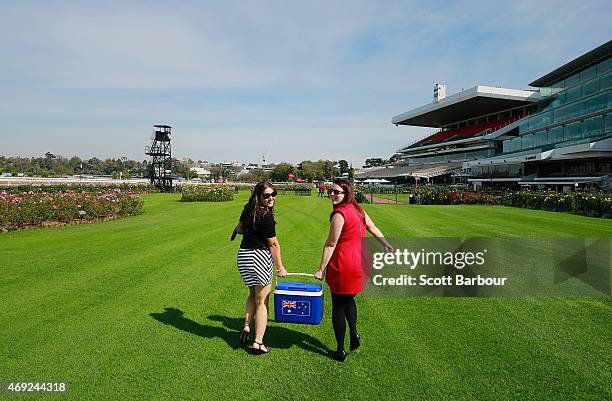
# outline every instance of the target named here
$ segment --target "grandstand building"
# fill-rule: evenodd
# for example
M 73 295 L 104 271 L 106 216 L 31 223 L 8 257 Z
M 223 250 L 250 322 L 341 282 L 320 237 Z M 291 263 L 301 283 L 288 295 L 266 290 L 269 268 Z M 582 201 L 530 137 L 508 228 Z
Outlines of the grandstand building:
M 513 126 L 528 113 L 530 105 L 542 100 L 543 94 L 538 90 L 518 90 L 494 87 L 477 86 L 448 97 L 435 99 L 434 102 L 394 117 L 392 122 L 397 125 L 408 125 L 439 128 L 433 134 L 399 150 L 404 166 L 417 181 L 425 179 L 430 182 L 445 183 L 465 182 L 467 177 L 463 167 L 464 162 L 494 156 L 500 152 L 502 144 L 492 139 L 500 129 Z
M 550 91 L 551 95 L 532 106 L 526 116 L 517 122 L 517 126 L 510 130 L 501 130 L 501 152 L 495 156 L 464 163 L 464 167 L 471 176 L 468 181 L 478 185 L 495 185 L 501 182 L 511 182 L 515 185 L 542 189 L 546 188 L 567 191 L 580 187 L 611 189 L 612 153 L 612 40 L 603 45 L 575 59 L 530 83 L 531 87 L 538 87 L 542 91 Z
M 463 168 L 463 162 L 495 156 L 501 152 L 501 142 L 492 140 L 500 129 L 516 126 L 517 122 L 528 114 L 530 106 L 540 101 L 549 92 L 537 90 L 519 90 L 495 87 L 476 86 L 446 98 L 444 85 L 436 84 L 434 91 L 434 101 L 428 104 L 397 116 L 392 119 L 393 124 L 438 128 L 436 132 L 397 151 L 401 158 L 398 163 L 381 168 L 365 170 L 356 174 L 356 178 L 385 178 L 401 183 L 466 183 L 468 178 Z
M 478 86 L 447 97 L 443 85 L 436 85 L 433 102 L 394 117 L 392 124 L 438 128 L 436 132 L 399 150 L 403 160 L 398 164 L 356 173 L 356 178 L 389 178 L 401 181 L 416 182 L 455 183 L 459 182 L 488 186 L 548 188 L 566 191 L 585 186 L 610 188 L 612 167 L 612 42 L 610 41 L 530 83 L 531 89 L 523 90 Z

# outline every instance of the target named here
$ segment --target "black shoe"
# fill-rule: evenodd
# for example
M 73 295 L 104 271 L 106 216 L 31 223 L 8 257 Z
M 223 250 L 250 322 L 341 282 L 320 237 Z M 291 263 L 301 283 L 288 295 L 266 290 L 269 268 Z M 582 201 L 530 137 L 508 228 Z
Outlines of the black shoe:
M 243 330 L 241 335 L 240 338 L 240 344 L 244 346 L 245 345 L 247 344 L 250 333 L 250 329 L 249 331 L 245 330 Z M 247 327 L 249 327 L 249 325 L 245 325 L 245 329 Z
M 346 352 L 343 350 L 337 350 L 331 354 L 332 359 L 333 359 L 340 362 L 344 362 L 346 358 Z
M 359 348 L 361 344 L 360 342 L 360 338 L 361 338 L 359 333 L 356 333 L 355 337 L 351 336 L 350 341 L 350 350 L 353 351 Z

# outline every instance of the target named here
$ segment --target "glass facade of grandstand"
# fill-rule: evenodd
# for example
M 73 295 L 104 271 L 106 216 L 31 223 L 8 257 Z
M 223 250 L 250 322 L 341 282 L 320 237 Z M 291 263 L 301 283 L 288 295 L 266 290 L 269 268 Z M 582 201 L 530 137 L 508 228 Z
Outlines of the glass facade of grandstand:
M 503 141 L 503 154 L 516 155 L 541 151 L 583 143 L 590 142 L 612 136 L 612 61 L 611 57 L 550 86 L 562 90 L 545 101 L 540 101 L 529 117 L 519 123 L 519 136 Z

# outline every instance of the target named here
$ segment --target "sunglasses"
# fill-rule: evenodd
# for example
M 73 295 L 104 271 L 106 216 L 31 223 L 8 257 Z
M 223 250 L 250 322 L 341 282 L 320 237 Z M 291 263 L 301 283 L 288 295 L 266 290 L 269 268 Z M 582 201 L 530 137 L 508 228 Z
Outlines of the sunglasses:
M 329 189 L 328 192 L 329 195 L 334 194 L 336 196 L 341 195 L 339 194 L 343 194 L 346 192 L 339 190 L 337 190 Z
M 277 196 L 277 192 L 275 191 L 274 191 L 270 193 L 265 193 L 263 194 L 263 198 L 267 200 L 268 199 L 271 197 L 275 197 L 274 198 Z

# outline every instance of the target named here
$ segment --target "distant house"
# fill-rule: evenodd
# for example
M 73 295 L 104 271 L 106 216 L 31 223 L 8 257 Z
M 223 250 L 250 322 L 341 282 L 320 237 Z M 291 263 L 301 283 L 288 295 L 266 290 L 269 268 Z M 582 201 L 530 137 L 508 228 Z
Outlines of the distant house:
M 199 177 L 197 178 L 205 179 L 209 179 L 211 174 L 211 172 L 201 167 L 193 167 L 195 168 L 190 168 L 190 172 L 194 173 Z
M 226 169 L 228 168 L 237 167 L 241 167 L 241 163 L 237 161 L 232 161 L 230 162 L 226 161 L 221 163 L 220 163 L 222 168 Z

